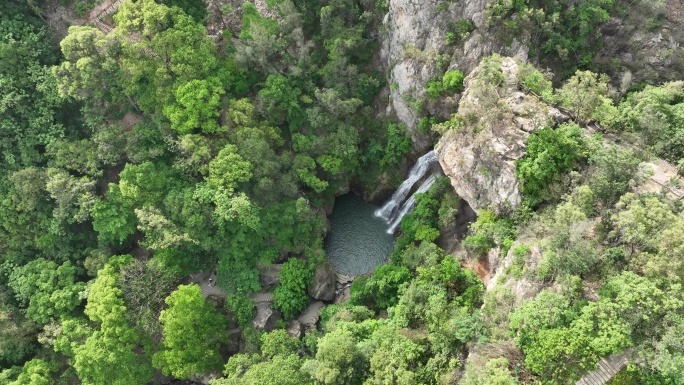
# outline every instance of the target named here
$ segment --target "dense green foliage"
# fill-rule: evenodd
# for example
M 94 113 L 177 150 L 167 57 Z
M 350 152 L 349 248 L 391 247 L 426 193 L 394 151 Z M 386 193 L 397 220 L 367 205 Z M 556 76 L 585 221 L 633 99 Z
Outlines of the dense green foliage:
M 236 10 L 197 0 L 125 0 L 108 19 L 110 32 L 86 24 L 71 27 L 60 43 L 51 40 L 43 1 L 7 1 L 0 15 L 0 385 L 131 385 L 152 383 L 165 375 L 183 381 L 214 375 L 213 385 L 263 384 L 398 385 L 485 384 L 571 384 L 611 353 L 634 352 L 638 359 L 612 380 L 613 384 L 684 384 L 684 261 L 684 209 L 676 194 L 682 181 L 668 170 L 668 183 L 643 187 L 655 155 L 684 170 L 684 84 L 642 85 L 618 102 L 607 76 L 584 71 L 601 45 L 598 29 L 616 10 L 617 0 L 492 1 L 488 7 L 489 24 L 510 39 L 525 32 L 541 53 L 541 63 L 563 71 L 555 90 L 549 73 L 521 63 L 513 80 L 506 77 L 500 56 L 486 57 L 470 91 L 465 89 L 463 72 L 447 65 L 445 54 L 435 58 L 438 75 L 425 86 L 430 100 L 414 100 L 417 107 L 470 92 L 493 121 L 508 116 L 499 93 L 510 79 L 516 91 L 532 93 L 569 116 L 529 135 L 523 156 L 514 165 L 524 200 L 518 209 L 500 212 L 481 204 L 476 219 L 466 226 L 467 209 L 445 177 L 439 177 L 427 193 L 415 195 L 415 209 L 404 217 L 389 262 L 352 283 L 349 301 L 323 307 L 318 327 L 294 321 L 312 301 L 308 294 L 317 268 L 325 259 L 323 248 L 324 221 L 336 195 L 348 189 L 379 197 L 400 181 L 413 145 L 406 126 L 385 115 L 378 38 L 388 3 L 363 0 L 268 0 L 265 5 L 246 2 Z M 434 133 L 467 128 L 477 141 L 483 122 L 472 109 L 438 126 Z M 283 317 L 262 330 L 252 320 L 265 291 L 273 293 L 273 306 Z M 448 26 L 447 43 L 460 44 L 474 32 L 475 22 L 456 18 Z M 423 134 L 444 116 L 416 116 Z M 96 4 L 79 0 L 70 6 L 81 16 Z M 280 272 L 276 280 L 264 279 L 269 268 Z
M 481 327 L 477 310 L 482 298 L 483 286 L 471 271 L 460 267 L 458 260 L 450 256 L 429 240 L 413 239 L 405 248 L 396 250 L 395 262 L 378 267 L 369 278 L 356 280 L 351 290 L 351 301 L 323 308 L 321 322 L 325 334 L 310 346 L 290 337 L 281 329 L 262 335 L 259 354 L 239 354 L 231 357 L 225 367 L 225 378 L 215 381 L 214 385 L 264 383 L 335 384 L 446 384 L 458 368 L 458 353 L 468 342 L 477 337 Z M 447 179 L 441 179 L 423 197 L 436 203 L 440 201 L 453 203 Z M 439 217 L 438 211 L 444 212 L 445 207 L 423 204 L 417 215 L 404 217 L 403 226 L 413 221 L 434 220 Z M 376 313 L 387 309 L 388 319 L 377 319 Z M 496 366 L 494 376 L 505 369 Z M 286 376 L 275 382 L 274 376 Z
M 270 4 L 279 21 L 261 15 L 249 2 L 239 11 L 220 9 L 228 17 L 243 18 L 240 36 L 217 43 L 203 26 L 211 17 L 204 2 L 192 0 L 124 1 L 111 19 L 115 29 L 107 34 L 92 26 L 73 26 L 58 47 L 35 12 L 41 12 L 41 2 L 11 2 L 0 12 L 0 80 L 2 84 L 0 166 L 0 365 L 8 382 L 25 383 L 27 378 L 94 384 L 143 384 L 152 379 L 155 369 L 182 379 L 217 370 L 225 361 L 218 348 L 226 342 L 225 325 L 233 320 L 244 327 L 251 321 L 254 303 L 248 296 L 261 288 L 257 266 L 287 258 L 275 297 L 276 306 L 290 319 L 307 306 L 313 268 L 323 260 L 321 213 L 339 189 L 356 182 L 371 190 L 382 174 L 396 170 L 413 146 L 403 125 L 377 118 L 371 106 L 383 82 L 369 63 L 378 45 L 367 36 L 382 16 L 373 4 L 344 0 L 321 4 L 309 1 L 280 1 Z M 226 314 L 213 310 L 193 284 L 173 291 L 182 276 L 217 268 L 216 284 L 227 293 Z M 113 255 L 134 254 L 135 259 Z
M 579 162 L 586 158 L 587 146 L 580 129 L 575 123 L 552 128 L 545 128 L 531 135 L 527 143 L 527 156 L 516 163 L 516 175 L 522 184 L 522 190 L 532 205 L 536 204 L 541 200 L 546 188 L 558 174 L 565 173 L 577 166 Z

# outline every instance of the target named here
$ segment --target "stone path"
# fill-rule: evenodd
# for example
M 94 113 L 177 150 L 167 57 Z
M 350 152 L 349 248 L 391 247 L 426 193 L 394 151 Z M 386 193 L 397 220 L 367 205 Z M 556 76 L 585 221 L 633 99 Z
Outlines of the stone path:
M 256 304 L 266 302 L 272 302 L 273 300 L 273 293 L 271 292 L 257 292 L 251 294 L 250 297 L 255 303 Z
M 602 358 L 599 362 L 596 370 L 590 372 L 580 379 L 575 385 L 602 385 L 608 382 L 611 378 L 628 364 L 631 351 L 628 351 L 621 354 L 615 354 L 606 358 Z
M 215 285 L 216 281 L 216 274 L 213 268 L 211 272 L 200 272 L 189 275 L 189 280 L 191 283 L 195 283 L 199 285 L 202 291 L 202 295 L 206 298 L 211 295 L 220 297 L 225 298 L 227 294 L 221 289 Z
M 314 328 L 320 317 L 321 309 L 326 305 L 321 301 L 315 301 L 310 304 L 307 308 L 298 318 L 299 321 L 304 327 L 309 329 Z

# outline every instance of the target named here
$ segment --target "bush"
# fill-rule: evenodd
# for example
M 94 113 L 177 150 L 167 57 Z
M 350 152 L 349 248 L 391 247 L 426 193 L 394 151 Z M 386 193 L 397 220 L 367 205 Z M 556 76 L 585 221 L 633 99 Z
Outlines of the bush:
M 431 129 L 432 126 L 437 123 L 436 119 L 434 117 L 430 117 L 424 116 L 419 121 L 418 126 L 418 130 L 422 133 L 426 134 L 430 133 Z M 683 171 L 684 169 L 684 164 L 682 167 Z M 428 94 L 430 94 L 430 92 L 428 89 Z
M 386 130 L 387 144 L 382 158 L 380 161 L 380 166 L 383 167 L 387 165 L 398 165 L 402 159 L 412 148 L 412 142 L 409 134 L 406 128 L 403 124 L 397 124 L 389 123 Z
M 464 89 L 463 80 L 464 82 L 464 74 L 459 70 L 452 70 L 446 72 L 443 77 L 442 82 L 443 89 L 445 92 L 456 93 L 461 93 Z
M 640 171 L 640 159 L 632 150 L 620 147 L 616 145 L 612 145 L 609 147 L 600 147 L 590 156 L 589 161 L 593 165 L 593 170 L 588 184 L 595 197 L 606 206 L 611 206 L 617 202 L 622 195 L 638 185 L 644 180 L 644 176 Z
M 555 129 L 547 127 L 529 136 L 527 144 L 527 156 L 516 161 L 516 176 L 522 184 L 521 191 L 533 206 L 542 202 L 543 194 L 547 191 L 547 187 L 557 175 L 571 170 L 577 166 L 579 162 L 585 160 L 588 154 L 588 145 L 582 137 L 582 132 L 577 124 L 572 123 L 560 126 Z
M 432 80 L 427 83 L 426 87 L 426 91 L 429 97 L 433 99 L 437 98 L 443 93 L 461 93 L 464 89 L 463 81 L 464 79 L 464 74 L 459 70 L 452 70 L 446 72 L 441 80 Z
M 285 319 L 290 319 L 306 308 L 308 304 L 309 300 L 307 289 L 313 277 L 312 270 L 305 261 L 295 258 L 291 258 L 283 265 L 280 275 L 280 285 L 274 290 L 274 306 L 282 312 Z
M 548 99 L 552 96 L 553 88 L 552 82 L 542 73 L 529 63 L 524 63 L 518 66 L 518 78 L 523 87 L 531 91 L 545 99 Z
M 484 254 L 494 247 L 503 247 L 502 253 L 507 253 L 508 249 L 512 243 L 511 241 L 515 238 L 515 229 L 511 220 L 503 218 L 498 218 L 493 211 L 486 209 L 482 209 L 478 211 L 478 216 L 477 220 L 469 225 L 470 234 L 464 241 L 464 247 L 478 254 Z
M 438 80 L 432 80 L 427 83 L 426 87 L 426 91 L 429 96 L 429 97 L 434 99 L 440 96 L 440 95 L 444 90 L 442 84 L 442 82 Z
M 225 306 L 228 310 L 234 314 L 238 323 L 241 327 L 245 327 L 253 319 L 254 302 L 249 296 L 242 294 L 232 294 L 227 296 Z
M 399 287 L 411 279 L 410 271 L 406 267 L 389 264 L 378 266 L 370 278 L 365 282 L 358 280 L 352 285 L 351 298 L 351 302 L 362 306 L 367 300 L 371 300 L 377 308 L 385 309 L 396 304 L 398 300 L 398 295 Z

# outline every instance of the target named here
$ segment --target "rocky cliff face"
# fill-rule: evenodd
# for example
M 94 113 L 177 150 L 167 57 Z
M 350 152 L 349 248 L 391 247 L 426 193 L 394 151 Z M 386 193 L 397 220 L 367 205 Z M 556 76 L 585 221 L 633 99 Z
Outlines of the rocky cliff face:
M 684 51 L 680 45 L 684 40 L 684 0 L 667 0 L 663 2 L 653 1 L 641 1 L 637 7 L 631 8 L 627 14 L 611 18 L 601 28 L 604 48 L 593 59 L 598 72 L 604 72 L 610 75 L 619 92 L 624 93 L 630 85 L 643 82 L 659 83 L 679 79 L 684 68 Z
M 525 144 L 530 134 L 564 119 L 559 111 L 540 101 L 536 96 L 522 92 L 518 85 L 517 74 L 519 63 L 514 59 L 495 56 L 486 60 L 465 79 L 466 88 L 460 103 L 458 115 L 452 120 L 455 126 L 443 135 L 436 147 L 439 161 L 457 194 L 467 202 L 474 211 L 488 207 L 499 215 L 509 212 L 517 207 L 522 199 L 520 188 L 515 171 L 515 161 L 525 155 Z
M 458 68 L 467 75 L 485 57 L 495 52 L 522 58 L 527 58 L 527 48 L 514 39 L 511 45 L 496 40 L 485 32 L 485 6 L 488 0 L 468 0 L 450 3 L 442 0 L 389 0 L 389 13 L 384 18 L 385 33 L 382 46 L 381 57 L 387 69 L 390 93 L 387 111 L 389 115 L 395 114 L 406 126 L 419 150 L 427 149 L 431 144 L 427 137 L 417 132 L 417 123 L 422 114 L 427 113 L 445 118 L 455 111 L 458 100 L 456 95 L 442 97 L 437 101 L 424 102 L 426 95 L 424 88 L 428 81 L 441 77 L 445 70 Z M 449 42 L 446 34 L 455 32 L 455 24 L 460 22 L 470 24 L 473 31 L 457 36 L 455 41 Z

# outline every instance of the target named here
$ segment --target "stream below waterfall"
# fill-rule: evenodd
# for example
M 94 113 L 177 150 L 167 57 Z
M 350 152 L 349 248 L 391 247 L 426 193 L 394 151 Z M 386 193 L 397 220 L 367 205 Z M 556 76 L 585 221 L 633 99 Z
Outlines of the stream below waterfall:
M 330 218 L 330 231 L 325 240 L 324 247 L 328 260 L 335 271 L 344 275 L 357 276 L 373 271 L 376 266 L 385 263 L 393 248 L 394 234 L 401 223 L 402 218 L 415 207 L 415 194 L 427 192 L 438 176 L 442 173 L 433 150 L 418 159 L 410 170 L 406 179 L 383 206 L 379 208 L 364 201 L 359 197 L 351 193 L 337 197 Z

